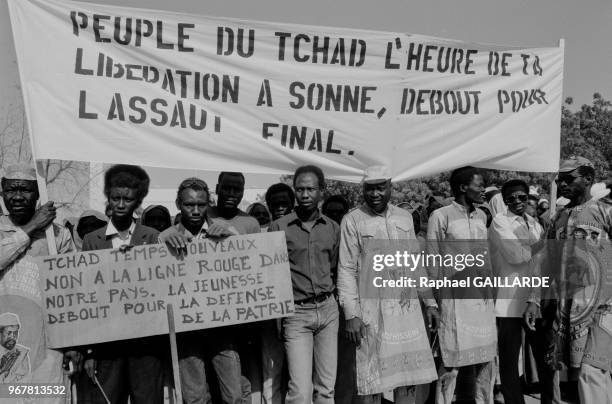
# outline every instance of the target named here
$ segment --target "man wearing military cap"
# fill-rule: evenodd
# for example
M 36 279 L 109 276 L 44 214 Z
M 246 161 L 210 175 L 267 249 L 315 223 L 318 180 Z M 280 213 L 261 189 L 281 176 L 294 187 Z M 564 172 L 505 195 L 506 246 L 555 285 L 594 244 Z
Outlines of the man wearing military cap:
M 548 268 L 556 272 L 551 274 L 555 280 L 558 300 L 545 300 L 541 301 L 542 321 L 542 334 L 549 336 L 543 348 L 544 358 L 542 402 L 556 402 L 559 397 L 556 375 L 562 361 L 571 371 L 578 372 L 578 390 L 581 403 L 603 403 L 612 404 L 612 282 L 612 267 L 608 264 L 612 250 L 610 243 L 612 236 L 612 206 L 607 199 L 590 200 L 589 191 L 595 179 L 594 165 L 586 158 L 573 156 L 561 163 L 557 179 L 558 193 L 570 202 L 553 217 L 549 238 L 561 241 L 550 247 Z M 538 306 L 531 302 L 525 315 L 527 319 L 537 317 Z
M 52 223 L 56 216 L 56 210 L 52 202 L 48 202 L 37 208 L 38 193 L 35 170 L 28 165 L 21 164 L 7 166 L 1 180 L 2 197 L 9 215 L 0 217 L 0 307 L 5 311 L 17 314 L 25 328 L 19 330 L 21 339 L 30 347 L 32 366 L 20 381 L 63 384 L 62 357 L 60 352 L 46 348 L 41 292 L 38 284 L 39 274 L 31 257 L 49 255 L 45 229 L 52 224 L 58 254 L 76 251 L 69 231 L 63 227 Z M 78 364 L 78 355 L 71 352 L 69 356 Z M 58 398 L 46 402 L 61 403 L 62 399 Z M 9 346 L 11 338 L 5 337 Z
M 21 326 L 18 316 L 13 313 L 8 312 L 0 314 L 0 383 L 12 383 L 17 382 L 30 373 L 30 366 L 29 349 L 26 347 L 17 343 Z

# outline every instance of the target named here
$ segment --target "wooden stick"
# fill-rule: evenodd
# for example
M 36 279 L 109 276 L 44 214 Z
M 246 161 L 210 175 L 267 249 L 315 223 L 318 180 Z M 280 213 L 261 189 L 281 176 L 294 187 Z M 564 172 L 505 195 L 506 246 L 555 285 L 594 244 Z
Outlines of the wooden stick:
M 556 211 L 557 191 L 557 184 L 555 180 L 555 179 L 557 175 L 556 173 L 552 175 L 552 179 L 550 189 L 550 199 L 549 214 L 549 218 L 551 218 L 555 215 Z
M 36 160 L 36 166 L 37 184 L 39 192 L 39 201 L 41 205 L 49 201 L 47 188 L 45 179 L 41 174 L 40 166 Z M 55 241 L 55 237 L 53 229 L 53 223 L 47 227 L 45 231 L 46 237 L 49 253 L 49 255 L 57 255 L 57 247 Z
M 173 309 L 172 304 L 167 304 L 167 312 L 170 343 L 172 365 L 175 388 L 177 400 L 177 403 L 181 404 L 183 403 L 182 392 L 180 381 L 179 367 L 178 358 L 175 327 L 174 320 Z
M 94 381 L 106 402 L 107 404 L 111 404 L 109 399 L 108 398 L 99 381 L 97 377 L 97 376 L 94 375 Z

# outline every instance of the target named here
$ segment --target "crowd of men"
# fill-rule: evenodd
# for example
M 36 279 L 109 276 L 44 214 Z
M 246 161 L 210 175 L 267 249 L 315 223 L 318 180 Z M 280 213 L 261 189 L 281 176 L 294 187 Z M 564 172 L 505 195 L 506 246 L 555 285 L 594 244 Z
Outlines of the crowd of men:
M 7 166 L 2 177 L 2 195 L 8 214 L 0 218 L 0 382 L 62 382 L 62 368 L 73 367 L 79 403 L 122 403 L 147 404 L 163 403 L 168 359 L 168 337 L 159 336 L 76 347 L 61 352 L 45 348 L 42 308 L 28 309 L 28 315 L 4 298 L 16 295 L 13 285 L 31 266 L 26 265 L 31 257 L 49 254 L 44 230 L 52 225 L 58 253 L 165 243 L 176 254 L 187 253 L 187 243 L 204 238 L 217 240 L 236 235 L 270 231 L 284 231 L 288 249 L 295 313 L 279 320 L 178 333 L 180 380 L 185 403 L 382 403 L 384 393 L 393 391 L 393 402 L 450 404 L 456 398 L 460 373 L 470 374 L 468 389 L 476 403 L 493 403 L 496 378 L 505 404 L 524 403 L 519 367 L 523 333 L 536 359 L 543 403 L 562 403 L 559 383 L 561 363 L 576 374 L 580 404 L 612 404 L 612 265 L 592 265 L 598 277 L 587 302 L 579 305 L 563 281 L 575 246 L 567 243 L 550 247 L 544 240 L 581 240 L 604 249 L 612 236 L 612 198 L 590 195 L 596 176 L 591 162 L 578 156 L 562 162 L 556 181 L 560 195 L 570 201 L 553 216 L 544 214 L 547 206 L 531 197 L 529 185 L 518 179 L 509 180 L 498 189 L 486 186 L 478 168 L 460 167 L 451 173 L 452 200 L 433 199 L 424 217 L 391 204 L 391 173 L 384 165 L 366 168 L 362 184 L 364 203 L 349 212 L 349 203 L 339 195 L 323 200 L 325 178 L 321 168 L 310 165 L 295 169 L 292 187 L 281 182 L 268 188 L 264 203 L 253 204 L 246 212 L 239 209 L 246 183 L 242 172 L 220 172 L 216 186 L 217 204 L 212 206 L 209 186 L 199 178 L 187 178 L 177 187 L 176 206 L 180 213 L 173 222 L 166 207 L 149 206 L 137 220 L 133 215 L 148 193 L 149 177 L 140 166 L 114 165 L 105 172 L 104 191 L 108 205 L 107 214 L 87 210 L 70 230 L 53 223 L 57 211 L 52 201 L 36 207 L 39 196 L 34 169 L 21 165 Z M 543 267 L 559 269 L 551 275 L 557 294 L 544 293 L 536 288 L 498 289 L 493 296 L 461 298 L 428 288 L 407 288 L 394 295 L 365 293 L 361 282 L 370 276 L 368 253 L 391 244 L 445 255 L 462 253 L 460 245 L 448 241 L 461 241 L 489 241 L 491 274 L 513 277 L 539 274 Z M 40 330 L 37 350 L 17 343 L 22 326 Z M 424 268 L 430 278 L 443 277 L 448 268 Z

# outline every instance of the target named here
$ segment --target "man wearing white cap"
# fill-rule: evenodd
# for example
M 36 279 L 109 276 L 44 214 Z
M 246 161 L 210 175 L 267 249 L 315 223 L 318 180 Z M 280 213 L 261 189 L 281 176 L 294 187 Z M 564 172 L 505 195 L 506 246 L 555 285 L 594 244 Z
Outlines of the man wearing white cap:
M 21 326 L 18 315 L 7 312 L 0 314 L 0 383 L 11 383 L 18 382 L 30 373 L 30 366 L 29 349 L 26 347 L 17 343 Z
M 48 226 L 53 225 L 57 250 L 59 254 L 76 251 L 68 229 L 52 223 L 56 216 L 56 210 L 52 202 L 47 202 L 37 209 L 36 204 L 39 196 L 37 187 L 35 170 L 28 165 L 16 164 L 7 167 L 1 181 L 3 200 L 9 215 L 0 217 L 0 306 L 2 310 L 18 314 L 24 329 L 20 329 L 21 338 L 30 347 L 32 368 L 20 381 L 25 382 L 63 384 L 62 356 L 60 352 L 46 348 L 41 294 L 38 283 L 39 275 L 31 257 L 49 255 L 45 231 Z M 63 398 L 54 398 L 43 402 L 54 403 L 61 403 Z M 77 361 L 78 356 L 70 356 Z
M 394 403 L 416 403 L 416 385 L 429 383 L 437 378 L 436 372 L 416 288 L 389 288 L 376 294 L 362 293 L 373 280 L 372 276 L 383 276 L 388 272 L 373 272 L 365 257 L 375 249 L 420 251 L 414 230 L 412 215 L 405 210 L 389 204 L 391 193 L 391 177 L 389 169 L 383 165 L 366 168 L 363 183 L 364 204 L 346 215 L 342 221 L 338 273 L 338 285 L 339 299 L 346 318 L 346 338 L 357 347 L 356 358 L 352 365 L 356 368 L 357 396 L 336 398 L 336 402 L 363 403 L 380 403 L 383 392 L 394 389 Z M 429 329 L 435 329 L 438 323 L 437 305 L 434 299 L 425 299 Z M 395 243 L 391 240 L 403 240 Z

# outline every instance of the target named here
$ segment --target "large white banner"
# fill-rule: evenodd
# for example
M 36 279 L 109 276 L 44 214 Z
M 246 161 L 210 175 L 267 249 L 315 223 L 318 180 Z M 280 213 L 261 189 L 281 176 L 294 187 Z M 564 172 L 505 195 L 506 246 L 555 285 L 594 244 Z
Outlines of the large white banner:
M 177 13 L 55 0 L 8 0 L 26 108 L 36 158 L 130 163 L 164 167 L 273 173 L 291 173 L 299 164 L 319 164 L 330 177 L 358 182 L 365 167 L 375 164 L 389 164 L 396 180 L 417 177 L 469 164 L 490 168 L 532 171 L 554 171 L 558 168 L 563 65 L 562 47 L 524 49 L 462 42 L 419 35 L 205 17 Z

